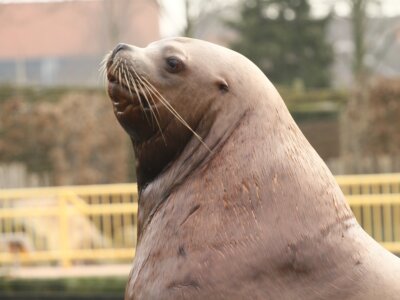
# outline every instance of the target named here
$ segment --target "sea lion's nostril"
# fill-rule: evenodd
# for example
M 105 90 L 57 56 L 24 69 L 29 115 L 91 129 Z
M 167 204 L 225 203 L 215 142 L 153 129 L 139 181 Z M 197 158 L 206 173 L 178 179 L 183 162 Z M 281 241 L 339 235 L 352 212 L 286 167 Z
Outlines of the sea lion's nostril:
M 127 50 L 129 49 L 129 45 L 123 43 L 119 43 L 113 51 L 111 57 L 112 58 L 114 58 L 116 54 L 120 51 Z

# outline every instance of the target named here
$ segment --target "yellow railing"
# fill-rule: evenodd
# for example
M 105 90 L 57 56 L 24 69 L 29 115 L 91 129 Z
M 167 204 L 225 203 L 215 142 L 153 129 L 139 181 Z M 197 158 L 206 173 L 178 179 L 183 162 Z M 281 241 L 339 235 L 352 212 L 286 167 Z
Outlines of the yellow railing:
M 364 175 L 336 176 L 336 178 L 358 221 L 367 233 L 389 250 L 396 253 L 400 254 L 400 173 L 394 174 Z
M 115 185 L 80 186 L 30 189 L 8 189 L 0 191 L 0 265 L 58 263 L 67 267 L 73 263 L 86 262 L 98 263 L 117 262 L 128 262 L 133 259 L 136 242 L 137 206 L 137 188 L 135 184 L 119 184 Z M 365 230 L 390 251 L 400 253 L 400 174 L 377 175 L 337 176 L 337 180 L 358 220 Z
M 119 184 L 115 185 L 81 186 L 28 189 L 10 189 L 0 191 L 0 264 L 59 262 L 64 266 L 68 266 L 73 262 L 102 262 L 132 261 L 136 240 L 137 189 L 135 184 Z

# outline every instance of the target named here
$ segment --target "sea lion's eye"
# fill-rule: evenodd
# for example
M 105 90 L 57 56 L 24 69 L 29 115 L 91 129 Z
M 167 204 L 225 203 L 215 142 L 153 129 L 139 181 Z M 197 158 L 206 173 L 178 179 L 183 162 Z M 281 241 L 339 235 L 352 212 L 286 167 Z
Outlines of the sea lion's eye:
M 229 87 L 228 84 L 224 83 L 220 83 L 219 86 L 218 85 L 220 91 L 224 93 L 228 92 L 229 91 Z
M 167 67 L 167 71 L 171 73 L 177 73 L 183 70 L 184 66 L 183 62 L 178 58 L 173 56 L 172 57 L 168 57 L 166 60 Z

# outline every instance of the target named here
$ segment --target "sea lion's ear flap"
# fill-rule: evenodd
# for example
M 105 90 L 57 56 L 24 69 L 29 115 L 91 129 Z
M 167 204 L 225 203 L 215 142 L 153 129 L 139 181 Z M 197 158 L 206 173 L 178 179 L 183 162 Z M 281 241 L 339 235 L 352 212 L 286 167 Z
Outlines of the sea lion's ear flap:
M 227 82 L 224 78 L 221 77 L 217 78 L 216 83 L 216 84 L 218 88 L 221 92 L 225 93 L 229 91 L 229 86 Z

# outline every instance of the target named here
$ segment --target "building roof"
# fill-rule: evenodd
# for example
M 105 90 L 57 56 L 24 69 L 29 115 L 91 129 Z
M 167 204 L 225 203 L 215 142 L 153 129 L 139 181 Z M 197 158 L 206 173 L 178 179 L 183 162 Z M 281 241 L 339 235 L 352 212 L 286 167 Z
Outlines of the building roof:
M 27 59 L 47 57 L 87 56 L 103 54 L 114 46 L 119 41 L 143 46 L 152 41 L 160 38 L 158 6 L 155 1 L 143 0 L 121 0 L 117 1 L 109 0 L 93 0 L 91 1 L 61 1 L 28 3 L 30 2 L 0 4 L 0 60 L 19 59 Z

